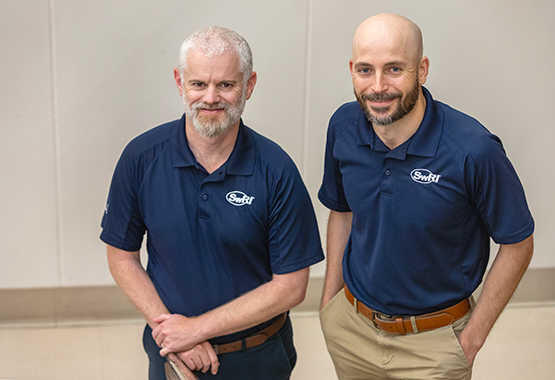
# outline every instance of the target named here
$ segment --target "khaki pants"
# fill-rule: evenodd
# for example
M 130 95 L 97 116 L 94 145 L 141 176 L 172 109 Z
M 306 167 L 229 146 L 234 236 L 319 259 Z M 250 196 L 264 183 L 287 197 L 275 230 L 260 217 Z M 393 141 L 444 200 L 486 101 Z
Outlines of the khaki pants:
M 346 299 L 342 289 L 324 308 L 319 315 L 328 350 L 332 358 L 339 380 L 396 379 L 426 379 L 471 380 L 472 370 L 458 341 L 457 337 L 468 321 L 470 313 L 453 324 L 429 331 L 404 335 L 391 334 L 378 329 L 364 316 L 355 312 L 354 308 Z

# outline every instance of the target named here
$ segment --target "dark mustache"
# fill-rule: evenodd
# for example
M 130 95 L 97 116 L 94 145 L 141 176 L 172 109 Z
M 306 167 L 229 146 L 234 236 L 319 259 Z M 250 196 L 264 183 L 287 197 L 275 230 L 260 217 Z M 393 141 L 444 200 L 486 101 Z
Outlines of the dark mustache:
M 401 96 L 401 94 L 397 93 L 371 93 L 369 94 L 362 94 L 362 99 L 366 101 L 387 101 L 392 100 Z

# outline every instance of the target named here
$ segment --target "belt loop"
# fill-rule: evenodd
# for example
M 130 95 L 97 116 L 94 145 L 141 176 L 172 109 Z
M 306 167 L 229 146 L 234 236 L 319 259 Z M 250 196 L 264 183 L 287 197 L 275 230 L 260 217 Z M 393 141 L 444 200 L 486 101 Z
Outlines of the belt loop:
M 242 339 L 241 340 L 241 351 L 245 351 L 247 348 L 246 339 L 244 338 Z
M 413 332 L 414 333 L 418 333 L 419 331 L 417 327 L 416 321 L 416 317 L 414 316 L 410 316 L 410 320 Z
M 358 302 L 357 298 L 353 295 L 353 303 L 355 314 L 359 313 L 358 312 Z

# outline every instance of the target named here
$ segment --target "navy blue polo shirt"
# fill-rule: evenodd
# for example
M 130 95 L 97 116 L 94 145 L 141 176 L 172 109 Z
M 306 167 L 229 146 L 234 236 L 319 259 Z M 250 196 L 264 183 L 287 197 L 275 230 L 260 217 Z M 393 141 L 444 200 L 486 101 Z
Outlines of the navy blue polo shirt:
M 124 150 L 115 170 L 108 197 L 107 209 L 103 217 L 101 239 L 108 244 L 127 251 L 138 251 L 146 230 L 148 258 L 147 272 L 162 300 L 170 312 L 190 316 L 198 315 L 225 303 L 271 280 L 273 274 L 283 274 L 299 270 L 322 260 L 323 256 L 317 225 L 311 201 L 295 164 L 279 146 L 241 123 L 235 145 L 229 158 L 223 166 L 209 175 L 196 161 L 188 145 L 185 134 L 185 117 L 155 128 L 133 139 Z
M 373 308 L 387 314 L 421 314 L 449 306 L 471 295 L 481 281 L 489 259 L 489 238 L 502 245 L 520 242 L 533 233 L 534 223 L 528 208 L 522 186 L 504 151 L 500 140 L 474 119 L 434 99 L 423 87 L 426 104 L 425 115 L 416 133 L 407 141 L 393 150 L 388 149 L 375 133 L 357 101 L 345 104 L 332 115 L 328 129 L 323 182 L 318 197 L 326 207 L 336 211 L 353 213 L 352 229 L 343 259 L 343 274 L 345 282 L 356 298 Z

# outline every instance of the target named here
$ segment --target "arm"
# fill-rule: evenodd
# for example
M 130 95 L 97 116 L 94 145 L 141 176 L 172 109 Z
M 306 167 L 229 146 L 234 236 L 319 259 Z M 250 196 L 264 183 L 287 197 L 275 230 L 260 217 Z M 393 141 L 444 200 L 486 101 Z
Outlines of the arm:
M 327 258 L 326 267 L 326 273 L 320 308 L 321 309 L 327 304 L 332 297 L 340 291 L 343 286 L 342 263 L 344 252 L 351 231 L 352 217 L 352 212 L 344 212 L 330 211 L 327 230 L 327 241 L 326 254 Z
M 161 324 L 153 331 L 153 336 L 159 345 L 164 345 L 160 355 L 187 349 L 197 343 L 214 337 L 231 334 L 257 325 L 285 312 L 301 302 L 305 297 L 309 274 L 309 265 L 324 258 L 318 233 L 317 223 L 308 192 L 293 161 L 281 150 L 275 154 L 282 155 L 282 160 L 272 168 L 266 180 L 270 192 L 267 201 L 268 212 L 266 216 L 267 236 L 261 236 L 267 248 L 267 253 L 269 268 L 273 273 L 272 278 L 230 301 L 196 317 L 186 318 L 176 315 L 162 315 L 154 321 Z
M 139 251 L 131 252 L 125 251 L 107 244 L 107 255 L 110 272 L 116 282 L 137 308 L 144 316 L 147 322 L 152 329 L 156 328 L 159 324 L 154 321 L 155 317 L 161 314 L 168 313 L 168 310 L 160 298 L 152 282 L 140 263 Z M 209 343 L 203 342 L 198 346 L 194 347 L 191 351 L 179 353 L 178 356 L 183 362 L 173 355 L 170 358 L 178 367 L 187 378 L 194 379 L 194 375 L 185 367 L 184 363 L 193 370 L 198 369 L 202 369 L 205 373 L 211 365 L 212 373 L 216 374 L 219 366 L 219 362 L 215 353 Z
M 501 245 L 493 264 L 485 280 L 482 293 L 467 325 L 458 338 L 469 362 L 472 363 L 477 353 L 484 343 L 491 329 L 515 290 L 530 262 L 533 252 L 533 235 L 520 242 L 513 244 Z
M 309 271 L 308 267 L 297 271 L 285 274 L 274 274 L 272 280 L 229 302 L 197 317 L 187 318 L 174 314 L 170 315 L 164 314 L 154 320 L 161 324 L 153 330 L 153 334 L 158 344 L 164 347 L 161 351 L 161 355 L 188 349 L 199 342 L 207 340 L 213 337 L 230 334 L 256 325 L 268 320 L 277 315 L 286 311 L 303 301 L 307 289 Z
M 123 291 L 137 308 L 144 316 L 150 327 L 154 329 L 158 324 L 154 322 L 154 318 L 159 315 L 168 312 L 168 310 L 160 298 L 152 282 L 140 263 L 139 251 L 127 252 L 107 244 L 107 256 L 110 271 L 114 279 Z

